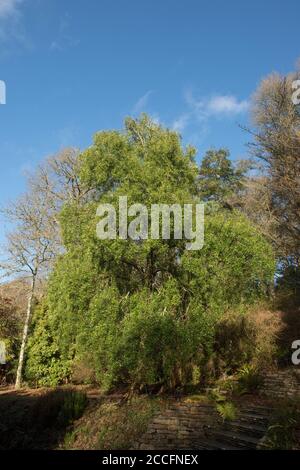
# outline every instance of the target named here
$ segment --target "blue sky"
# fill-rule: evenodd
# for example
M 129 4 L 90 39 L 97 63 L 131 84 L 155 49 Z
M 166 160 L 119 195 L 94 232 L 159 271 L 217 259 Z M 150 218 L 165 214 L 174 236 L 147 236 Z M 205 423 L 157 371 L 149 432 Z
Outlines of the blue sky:
M 24 190 L 23 172 L 31 169 L 44 157 L 70 145 L 83 148 L 91 144 L 93 134 L 98 130 L 110 128 L 121 128 L 124 117 L 145 111 L 164 124 L 180 131 L 184 140 L 197 146 L 199 159 L 210 146 L 230 148 L 233 160 L 247 155 L 245 144 L 249 138 L 237 125 L 247 123 L 249 99 L 261 79 L 273 71 L 287 73 L 295 68 L 295 63 L 300 54 L 300 39 L 299 30 L 300 0 L 248 0 L 47 0 L 0 0 L 0 79 L 5 81 L 7 88 L 7 104 L 0 106 L 0 203 L 4 204 Z

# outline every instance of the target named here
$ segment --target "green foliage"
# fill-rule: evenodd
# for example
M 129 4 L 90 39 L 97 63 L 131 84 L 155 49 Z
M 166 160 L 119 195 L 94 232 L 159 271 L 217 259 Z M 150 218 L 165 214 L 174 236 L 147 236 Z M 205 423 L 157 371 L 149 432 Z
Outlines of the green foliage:
M 18 356 L 18 351 L 19 349 L 21 324 L 16 305 L 14 303 L 11 299 L 5 297 L 0 294 L 0 342 L 3 342 L 5 346 L 6 360 L 10 367 L 0 367 L 0 382 L 9 380 L 12 374 L 14 374 L 15 362 Z
M 230 158 L 230 154 L 228 150 L 222 148 L 218 150 L 208 150 L 201 162 L 199 174 L 200 174 L 200 192 L 203 199 L 209 201 L 224 202 L 226 198 L 241 189 L 246 169 L 241 166 L 237 168 L 234 167 Z
M 279 270 L 279 276 L 277 282 L 277 288 L 282 292 L 289 292 L 293 293 L 296 297 L 300 298 L 300 265 L 292 259 L 287 263 L 282 265 Z
M 266 437 L 264 441 L 264 446 L 272 450 L 290 450 L 299 445 L 300 421 L 300 404 L 299 399 L 290 399 L 282 403 L 276 409 L 271 420 L 271 424 L 268 429 Z
M 200 354 L 201 348 L 209 347 L 212 341 L 212 326 L 209 318 L 195 306 L 190 306 L 190 310 L 184 314 L 180 290 L 174 280 L 166 283 L 164 287 L 158 292 L 151 292 L 144 290 L 135 295 L 129 300 L 126 314 L 121 325 L 122 333 L 120 346 L 121 350 L 122 366 L 125 370 L 130 383 L 138 384 L 165 383 L 172 388 L 185 382 L 191 378 L 193 360 L 197 362 L 197 353 Z
M 188 279 L 190 288 L 205 308 L 209 307 L 222 312 L 234 307 L 242 302 L 248 303 L 258 298 L 260 294 L 263 295 L 267 284 L 270 280 L 275 267 L 275 263 L 271 248 L 260 235 L 243 216 L 237 213 L 220 212 L 206 217 L 205 228 L 205 244 L 201 250 L 185 252 L 182 258 L 182 266 Z
M 35 313 L 34 322 L 32 326 L 33 332 L 28 341 L 28 358 L 26 362 L 26 379 L 35 385 L 42 386 L 55 386 L 65 381 L 70 375 L 70 360 L 63 358 L 59 346 L 59 336 L 56 331 L 55 327 L 46 307 L 43 305 L 36 309 Z
M 199 251 L 187 251 L 183 240 L 163 240 L 100 240 L 96 237 L 97 209 L 99 203 L 111 203 L 118 209 L 119 196 L 128 196 L 128 204 L 139 202 L 150 208 L 152 203 L 179 204 L 198 202 L 199 189 L 193 148 L 183 149 L 177 134 L 154 124 L 145 115 L 139 120 L 127 119 L 125 132 L 100 132 L 95 137 L 94 144 L 80 156 L 80 179 L 89 190 L 89 195 L 84 202 L 65 205 L 60 217 L 66 251 L 59 259 L 49 281 L 48 291 L 41 308 L 42 313 L 36 317 L 27 364 L 27 377 L 39 384 L 54 384 L 67 380 L 82 370 L 89 371 L 83 380 L 88 376 L 106 389 L 121 383 L 131 384 L 134 388 L 155 385 L 172 388 L 193 382 L 193 370 L 201 369 L 212 353 L 218 320 L 229 308 L 251 302 L 264 293 L 274 273 L 274 261 L 271 248 L 245 217 L 235 212 L 226 212 L 217 208 L 207 214 L 205 228 L 205 246 Z
M 66 394 L 64 399 L 63 404 L 59 412 L 57 419 L 59 426 L 66 426 L 75 420 L 79 419 L 82 415 L 87 405 L 87 397 L 85 393 L 72 391 L 70 393 Z
M 222 403 L 218 403 L 216 407 L 218 412 L 220 415 L 223 421 L 231 421 L 236 419 L 237 415 L 237 411 L 236 406 L 231 402 L 227 402 L 227 401 Z
M 261 375 L 255 366 L 251 364 L 245 364 L 240 370 L 238 374 L 238 376 L 239 392 L 244 393 L 253 392 L 255 391 L 262 385 L 263 379 Z
M 80 328 L 78 334 L 77 360 L 81 361 L 84 364 L 88 364 L 94 372 L 94 380 L 102 385 L 102 389 L 109 389 L 115 378 L 118 368 L 118 362 L 117 355 L 120 338 L 121 299 L 117 290 L 111 287 L 107 288 L 96 293 L 91 302 L 88 314 Z
M 60 428 L 64 428 L 83 414 L 87 404 L 87 398 L 85 393 L 72 390 L 71 389 L 67 390 L 58 389 L 43 394 L 39 396 L 34 405 L 30 411 L 30 419 L 32 423 L 34 423 L 36 430 L 53 427 Z

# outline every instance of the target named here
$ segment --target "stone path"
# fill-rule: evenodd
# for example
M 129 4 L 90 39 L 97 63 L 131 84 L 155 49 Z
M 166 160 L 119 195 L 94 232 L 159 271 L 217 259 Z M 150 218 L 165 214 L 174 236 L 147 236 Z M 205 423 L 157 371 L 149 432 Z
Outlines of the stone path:
M 189 403 L 179 402 L 172 405 L 163 413 L 155 417 L 148 429 L 135 448 L 151 450 L 193 449 L 204 450 L 240 450 L 257 449 L 267 430 L 269 419 L 272 409 L 268 407 L 256 405 L 246 406 L 242 405 L 238 412 L 237 418 L 232 421 L 223 422 L 213 405 L 200 403 Z
M 261 389 L 261 394 L 273 398 L 300 397 L 300 368 L 294 367 L 270 372 L 266 372 L 264 376 L 264 380 Z
M 163 413 L 155 417 L 148 429 L 137 444 L 137 448 L 158 450 L 165 449 L 204 449 L 219 450 L 234 449 L 238 450 L 247 449 L 256 449 L 260 447 L 262 440 L 266 433 L 273 408 L 263 403 L 268 403 L 265 399 L 261 402 L 250 401 L 249 405 L 249 400 L 240 405 L 237 418 L 231 421 L 222 421 L 213 404 L 200 402 L 187 403 L 183 401 L 174 403 Z M 269 372 L 265 372 L 263 384 L 259 394 L 270 399 L 281 399 L 289 397 L 300 397 L 300 368 L 295 367 Z

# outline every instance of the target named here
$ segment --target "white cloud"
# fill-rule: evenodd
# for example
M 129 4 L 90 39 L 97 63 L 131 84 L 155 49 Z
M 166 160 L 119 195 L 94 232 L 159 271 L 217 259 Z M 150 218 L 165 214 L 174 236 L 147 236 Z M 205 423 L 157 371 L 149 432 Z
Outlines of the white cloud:
M 248 100 L 243 100 L 239 101 L 234 95 L 215 95 L 209 98 L 203 98 L 199 100 L 195 99 L 190 90 L 185 93 L 185 98 L 187 103 L 191 110 L 197 114 L 201 119 L 211 116 L 225 115 L 230 116 L 238 115 L 248 110 L 249 104 Z
M 239 101 L 235 96 L 229 95 L 221 95 L 211 98 L 208 102 L 206 108 L 208 113 L 217 115 L 220 114 L 227 114 L 234 115 L 239 114 L 245 112 L 248 108 L 249 104 L 247 100 Z
M 184 96 L 186 107 L 183 111 L 174 121 L 171 127 L 173 130 L 181 134 L 184 132 L 189 135 L 189 141 L 192 138 L 194 144 L 201 142 L 210 133 L 210 119 L 225 118 L 229 119 L 240 115 L 248 110 L 249 104 L 248 100 L 239 100 L 236 96 L 227 94 L 221 95 L 214 95 L 207 97 L 195 98 L 191 90 L 186 90 Z
M 150 95 L 153 93 L 153 90 L 148 90 L 143 96 L 138 99 L 133 108 L 133 114 L 138 114 L 145 109 L 148 103 Z
M 186 128 L 190 120 L 191 116 L 191 114 L 189 113 L 185 113 L 181 115 L 173 122 L 172 127 L 173 130 L 180 133 Z
M 18 5 L 24 0 L 0 0 L 0 18 L 3 18 L 14 15 L 18 13 Z

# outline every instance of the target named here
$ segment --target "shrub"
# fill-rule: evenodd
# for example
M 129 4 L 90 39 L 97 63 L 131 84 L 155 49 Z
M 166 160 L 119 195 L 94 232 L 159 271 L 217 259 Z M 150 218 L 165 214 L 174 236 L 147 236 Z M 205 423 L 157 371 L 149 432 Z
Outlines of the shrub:
M 290 450 L 299 446 L 300 424 L 300 403 L 299 399 L 289 399 L 278 406 L 272 416 L 270 425 L 267 432 L 264 444 L 268 449 L 275 450 Z
M 279 314 L 266 309 L 264 303 L 259 303 L 251 307 L 245 307 L 241 309 L 229 312 L 221 317 L 216 327 L 213 362 L 217 376 L 224 374 L 235 374 L 241 372 L 245 380 L 247 376 L 253 375 L 253 381 L 255 381 L 254 377 L 263 369 L 272 367 L 276 362 L 279 352 L 277 342 L 279 333 L 282 327 L 282 323 Z
M 237 410 L 235 405 L 231 402 L 226 402 L 222 403 L 218 403 L 216 407 L 218 412 L 220 415 L 223 421 L 231 421 L 236 419 L 237 415 Z
M 53 328 L 53 324 L 52 319 L 48 312 L 46 305 L 42 303 L 36 310 L 34 316 L 33 329 L 33 333 L 29 339 L 28 344 L 28 354 L 26 364 L 25 375 L 28 382 L 36 386 L 56 386 L 66 381 L 70 377 L 71 371 L 71 363 L 69 359 L 63 358 L 59 345 L 59 337 Z
M 240 393 L 254 392 L 262 385 L 263 379 L 261 375 L 255 366 L 250 364 L 246 364 L 239 370 L 238 375 L 238 385 L 239 385 L 238 389 Z

